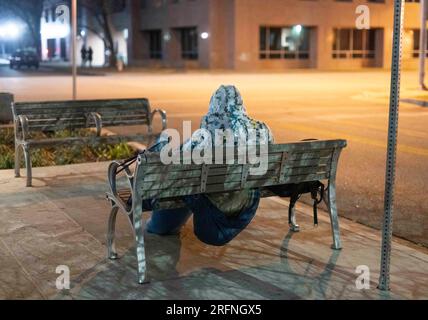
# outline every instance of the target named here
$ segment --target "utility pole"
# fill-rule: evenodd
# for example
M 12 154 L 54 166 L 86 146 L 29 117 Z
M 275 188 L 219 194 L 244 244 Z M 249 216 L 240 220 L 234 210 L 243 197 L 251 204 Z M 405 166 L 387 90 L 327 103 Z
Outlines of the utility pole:
M 402 50 L 403 19 L 404 17 L 404 0 L 394 0 L 394 20 L 392 58 L 391 75 L 390 101 L 388 139 L 386 170 L 385 187 L 384 210 L 384 216 L 382 230 L 382 240 L 381 259 L 379 285 L 379 289 L 385 291 L 389 291 L 390 275 L 390 268 L 393 219 L 394 200 L 395 178 L 397 142 L 398 124 L 400 93 L 400 81 Z
M 422 90 L 428 90 L 428 89 L 425 84 L 425 62 L 426 58 L 427 38 L 426 22 L 427 18 L 427 1 L 425 0 L 421 0 L 420 5 L 421 18 L 420 37 L 420 43 L 419 47 L 420 51 L 419 60 L 419 82 Z
M 71 38 L 72 36 L 71 42 L 72 54 L 71 52 L 72 66 L 72 83 L 73 81 L 72 88 L 72 96 L 73 100 L 76 100 L 77 98 L 77 58 L 76 54 L 77 50 L 77 0 L 72 0 L 72 6 L 71 25 L 72 23 Z

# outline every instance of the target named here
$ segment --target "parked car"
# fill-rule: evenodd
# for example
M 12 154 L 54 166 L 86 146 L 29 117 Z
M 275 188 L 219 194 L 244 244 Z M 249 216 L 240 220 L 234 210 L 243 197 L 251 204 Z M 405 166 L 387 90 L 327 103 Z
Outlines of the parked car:
M 39 68 L 39 62 L 40 64 L 39 58 L 36 52 L 31 50 L 18 50 L 11 56 L 10 61 L 10 68 L 12 69 L 16 68 L 18 69 L 22 67 L 23 66 L 27 66 L 25 67 L 29 68 L 33 67 L 37 69 Z

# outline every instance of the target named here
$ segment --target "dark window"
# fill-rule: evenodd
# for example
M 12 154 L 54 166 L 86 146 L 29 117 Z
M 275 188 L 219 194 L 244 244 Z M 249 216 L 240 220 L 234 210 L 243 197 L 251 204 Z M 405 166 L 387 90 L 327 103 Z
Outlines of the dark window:
M 67 59 L 67 51 L 66 38 L 61 38 L 60 41 L 60 45 L 61 57 L 65 62 Z
M 162 59 L 162 31 L 160 30 L 149 30 L 151 31 L 147 31 L 147 33 L 149 40 L 149 55 L 150 59 Z
M 334 36 L 333 47 L 333 52 L 332 54 L 333 58 L 368 58 L 370 59 L 375 57 L 375 41 L 376 29 L 364 30 L 345 28 L 342 29 L 336 28 L 333 31 Z
M 260 52 L 259 56 L 261 59 L 309 59 L 310 43 L 310 28 L 298 25 L 291 27 L 268 27 L 264 26 L 260 27 L 259 41 L 260 40 L 259 46 Z
M 56 22 L 56 17 L 57 17 L 56 13 L 56 9 L 55 7 L 51 9 L 52 22 Z
M 47 39 L 48 57 L 50 59 L 56 57 L 56 39 Z
M 341 29 L 339 33 L 339 50 L 351 50 L 351 29 Z
M 199 55 L 198 54 L 198 37 L 197 28 L 195 27 L 191 27 L 187 28 L 183 28 L 179 29 L 181 42 L 182 59 L 189 60 L 197 60 Z
M 413 52 L 412 56 L 417 59 L 420 55 L 420 29 L 414 29 L 413 32 Z M 427 49 L 426 56 L 428 56 L 428 40 L 427 43 Z
M 363 58 L 363 54 L 362 51 L 364 47 L 363 44 L 363 30 L 354 29 L 353 31 L 352 29 L 353 36 L 352 34 L 353 44 L 352 49 L 355 50 L 352 55 L 353 58 Z

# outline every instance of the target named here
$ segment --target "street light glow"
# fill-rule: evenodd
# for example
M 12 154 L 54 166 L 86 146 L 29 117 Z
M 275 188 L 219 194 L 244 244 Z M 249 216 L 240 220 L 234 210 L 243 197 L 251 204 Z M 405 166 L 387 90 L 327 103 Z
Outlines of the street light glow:
M 0 26 L 0 37 L 3 38 L 11 39 L 15 39 L 19 37 L 21 33 L 21 29 L 19 25 L 15 23 L 11 22 L 9 23 L 5 24 L 7 25 Z
M 204 39 L 204 40 L 209 38 L 209 33 L 208 32 L 205 32 L 201 33 L 201 38 Z
M 294 25 L 294 30 L 296 33 L 296 35 L 297 33 L 299 36 L 302 31 L 302 25 L 296 25 L 295 27 Z

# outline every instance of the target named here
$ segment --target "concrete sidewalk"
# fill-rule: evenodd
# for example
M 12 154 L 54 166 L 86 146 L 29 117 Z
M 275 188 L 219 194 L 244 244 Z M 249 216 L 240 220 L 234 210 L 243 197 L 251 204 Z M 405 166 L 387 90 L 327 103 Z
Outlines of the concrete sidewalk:
M 376 289 L 379 269 L 380 237 L 377 231 L 342 218 L 341 223 L 343 251 L 332 251 L 329 221 L 325 212 L 320 213 L 320 226 L 314 229 L 311 208 L 302 204 L 298 206 L 298 219 L 303 231 L 296 234 L 288 232 L 287 219 L 288 202 L 277 198 L 263 200 L 256 218 L 240 236 L 227 246 L 220 248 L 207 246 L 198 241 L 193 234 L 190 222 L 179 236 L 162 237 L 151 235 L 146 236 L 149 284 L 138 285 L 136 281 L 136 260 L 133 249 L 133 237 L 125 216 L 119 215 L 117 230 L 119 252 L 121 259 L 113 262 L 106 259 L 105 237 L 109 206 L 104 196 L 107 189 L 106 174 L 108 163 L 97 163 L 59 167 L 38 168 L 34 170 L 34 188 L 25 188 L 24 178 L 14 179 L 12 170 L 0 171 L 0 284 L 0 299 L 19 299 L 428 299 L 428 250 L 398 239 L 393 240 L 391 292 L 383 293 Z M 57 277 L 56 268 L 61 265 L 69 266 L 71 274 L 71 291 L 58 291 L 55 285 Z M 355 281 L 359 275 L 354 272 L 359 265 L 369 266 L 371 273 L 371 288 L 367 290 L 356 290 Z

